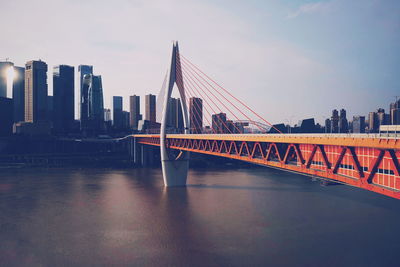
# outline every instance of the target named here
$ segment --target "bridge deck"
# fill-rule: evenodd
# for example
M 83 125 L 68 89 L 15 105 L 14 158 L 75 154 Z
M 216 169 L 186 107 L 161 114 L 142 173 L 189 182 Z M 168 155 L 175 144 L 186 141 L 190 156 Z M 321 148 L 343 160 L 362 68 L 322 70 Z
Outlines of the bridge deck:
M 234 141 L 263 142 L 283 143 L 292 144 L 309 144 L 328 145 L 349 146 L 373 148 L 392 149 L 400 149 L 400 135 L 386 134 L 168 134 L 167 137 L 173 139 L 177 138 L 181 139 L 202 140 Z M 132 137 L 148 137 L 159 138 L 159 135 L 137 134 Z
M 223 157 L 235 159 L 296 172 L 308 175 L 322 177 L 400 199 L 400 165 L 399 161 L 400 155 L 400 137 L 375 134 L 254 134 L 168 134 L 166 142 L 168 148 L 175 149 Z M 132 135 L 137 143 L 147 145 L 160 146 L 160 135 L 155 135 L 140 134 Z

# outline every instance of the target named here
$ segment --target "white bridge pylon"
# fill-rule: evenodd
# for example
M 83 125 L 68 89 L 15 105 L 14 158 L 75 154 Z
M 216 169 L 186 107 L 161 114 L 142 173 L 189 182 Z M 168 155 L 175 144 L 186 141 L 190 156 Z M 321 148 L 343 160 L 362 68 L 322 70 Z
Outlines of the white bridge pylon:
M 178 44 L 179 43 L 174 41 L 171 58 L 171 63 L 168 76 L 167 77 L 167 91 L 164 100 L 160 136 L 160 149 L 164 184 L 166 187 L 181 186 L 185 186 L 187 178 L 189 163 L 189 152 L 185 151 L 181 151 L 178 156 L 175 156 L 166 145 L 166 132 L 167 120 L 171 95 L 175 84 L 177 85 L 180 94 L 182 111 L 184 123 L 184 133 L 189 134 L 190 127 L 188 118 L 188 112 L 183 80 Z

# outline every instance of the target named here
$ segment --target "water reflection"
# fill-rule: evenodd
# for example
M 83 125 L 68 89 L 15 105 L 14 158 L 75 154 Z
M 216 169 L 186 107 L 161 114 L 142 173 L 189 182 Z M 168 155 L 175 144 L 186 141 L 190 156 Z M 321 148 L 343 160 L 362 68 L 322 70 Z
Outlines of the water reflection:
M 115 170 L 103 169 L 39 169 L 0 173 L 0 266 L 9 266 L 177 266 L 259 266 L 274 265 L 329 266 L 348 265 L 373 266 L 377 263 L 375 255 L 379 255 L 379 266 L 397 263 L 397 255 L 391 252 L 400 248 L 397 238 L 399 234 L 400 208 L 398 201 L 372 193 L 345 186 L 323 187 L 305 177 L 262 168 L 234 170 L 224 169 L 190 170 L 188 187 L 165 189 L 162 184 L 161 169 L 144 169 Z

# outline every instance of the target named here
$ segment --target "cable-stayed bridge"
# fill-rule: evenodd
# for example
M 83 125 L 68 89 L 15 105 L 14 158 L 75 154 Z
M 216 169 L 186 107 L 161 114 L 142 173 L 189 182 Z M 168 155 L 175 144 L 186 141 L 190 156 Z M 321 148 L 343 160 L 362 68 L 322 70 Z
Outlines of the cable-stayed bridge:
M 179 52 L 178 43 L 173 43 L 171 64 L 160 94 L 163 111 L 161 115 L 161 127 L 156 134 L 140 134 L 132 135 L 131 152 L 137 162 L 147 153 L 152 153 L 145 147 L 152 146 L 160 147 L 163 174 L 165 186 L 182 186 L 186 184 L 188 169 L 189 153 L 199 153 L 234 159 L 331 180 L 400 199 L 400 137 L 390 135 L 384 136 L 377 134 L 285 134 L 241 100 L 214 80 Z M 170 103 L 172 92 L 176 86 L 179 92 L 183 127 L 178 134 L 169 134 L 168 119 L 171 108 Z

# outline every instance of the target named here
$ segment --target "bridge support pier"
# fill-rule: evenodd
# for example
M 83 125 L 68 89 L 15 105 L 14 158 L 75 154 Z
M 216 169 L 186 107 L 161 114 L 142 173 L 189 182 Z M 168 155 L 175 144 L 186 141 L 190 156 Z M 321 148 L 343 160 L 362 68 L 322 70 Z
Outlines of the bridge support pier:
M 186 186 L 189 164 L 189 160 L 187 159 L 184 159 L 180 160 L 162 160 L 162 168 L 164 183 L 165 187 L 169 187 Z
M 141 165 L 144 167 L 153 166 L 155 161 L 154 160 L 155 155 L 154 152 L 155 148 L 151 146 L 147 145 L 141 145 Z
M 136 138 L 134 138 L 133 141 L 133 149 L 132 153 L 133 163 L 136 165 L 142 165 L 141 156 L 141 146 L 144 146 L 138 143 Z
M 133 161 L 134 164 L 136 165 L 145 167 L 154 165 L 155 163 L 155 154 L 156 148 L 152 147 L 153 146 L 139 144 L 135 138 L 130 145 L 131 149 L 130 150 L 130 156 Z

